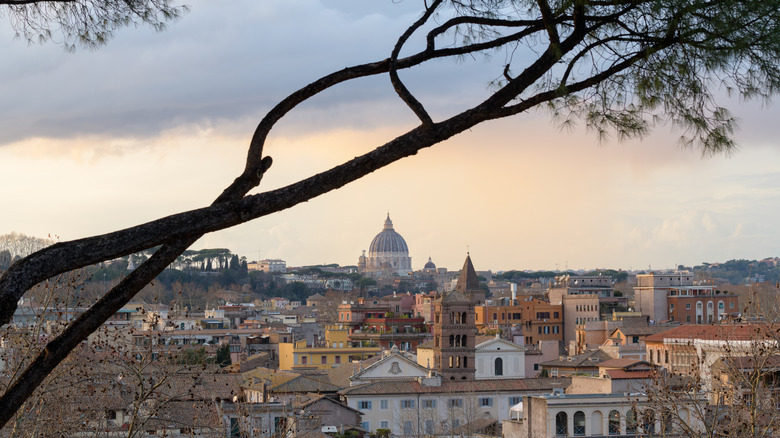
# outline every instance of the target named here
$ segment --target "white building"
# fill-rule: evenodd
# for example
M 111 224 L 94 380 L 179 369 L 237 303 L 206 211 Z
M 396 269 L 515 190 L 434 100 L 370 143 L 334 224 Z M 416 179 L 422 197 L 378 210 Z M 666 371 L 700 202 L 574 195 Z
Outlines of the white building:
M 692 401 L 687 404 L 682 403 L 673 410 L 663 411 L 643 394 L 610 393 L 600 394 L 564 394 L 562 390 L 553 393 L 539 396 L 525 396 L 521 405 L 514 406 L 511 420 L 503 422 L 503 438 L 515 438 L 577 436 L 587 437 L 620 436 L 669 436 L 678 434 L 683 428 L 683 422 L 694 431 L 703 431 L 703 424 L 697 419 Z M 697 403 L 706 403 L 701 398 Z
M 490 379 L 503 379 L 522 378 L 526 377 L 525 347 L 500 338 L 496 336 L 475 346 L 475 379 L 479 380 Z M 417 347 L 417 363 L 424 368 L 433 367 L 433 342 L 427 342 Z
M 395 437 L 417 437 L 425 435 L 449 435 L 459 428 L 458 436 L 473 423 L 491 420 L 499 422 L 509 418 L 510 408 L 520 402 L 523 396 L 550 393 L 555 388 L 561 388 L 569 384 L 570 379 L 497 379 L 476 381 L 472 380 L 443 380 L 431 372 L 430 376 L 412 380 L 392 380 L 378 381 L 348 388 L 339 392 L 344 402 L 350 407 L 361 411 L 363 415 L 361 428 L 374 432 L 378 429 L 389 429 Z

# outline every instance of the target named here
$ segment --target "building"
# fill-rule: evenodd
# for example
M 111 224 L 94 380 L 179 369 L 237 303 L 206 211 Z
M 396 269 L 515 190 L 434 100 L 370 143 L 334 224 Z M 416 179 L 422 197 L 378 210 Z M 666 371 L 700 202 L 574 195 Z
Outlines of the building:
M 674 411 L 657 412 L 658 407 L 647 395 L 624 393 L 600 393 L 574 394 L 558 391 L 551 394 L 523 397 L 522 403 L 513 409 L 512 419 L 503 422 L 503 437 L 508 438 L 531 438 L 572 436 L 593 437 L 616 436 L 677 436 L 683 431 L 698 433 L 703 432 L 703 426 L 694 413 L 696 410 L 695 401 L 679 405 Z
M 484 294 L 480 287 L 478 277 L 468 254 L 454 290 L 443 295 L 434 301 L 434 321 L 433 330 L 434 344 L 433 351 L 434 359 L 433 368 L 438 371 L 443 379 L 450 380 L 475 380 L 475 339 L 477 331 L 475 323 L 474 302 L 473 293 Z
M 267 272 L 286 272 L 286 261 L 279 259 L 266 259 L 258 262 L 251 262 L 247 264 L 248 270 L 253 270 Z
M 608 354 L 600 350 L 592 350 L 581 354 L 575 355 L 561 356 L 554 360 L 542 363 L 542 369 L 547 371 L 547 375 L 554 377 L 578 375 L 584 375 L 599 376 L 599 364 L 614 358 Z
M 776 360 L 780 355 L 780 351 L 777 338 L 778 325 L 751 323 L 738 324 L 682 325 L 644 338 L 647 354 L 647 361 L 665 369 L 670 373 L 690 377 L 696 380 L 703 390 L 710 394 L 710 403 L 718 403 L 721 396 L 716 390 L 724 381 L 724 366 L 735 371 L 741 368 L 746 360 L 768 363 Z M 767 369 L 756 369 L 756 374 L 762 376 L 779 374 L 774 367 Z M 779 378 L 771 384 L 780 388 Z
M 369 246 L 368 255 L 364 252 L 360 257 L 358 263 L 358 269 L 360 273 L 374 277 L 379 277 L 408 276 L 412 272 L 411 261 L 407 244 L 403 237 L 393 229 L 393 224 L 388 214 L 383 229 L 380 233 L 376 235 Z
M 526 377 L 525 347 L 500 338 L 497 334 L 495 337 L 477 337 L 479 343 L 475 348 L 475 380 L 496 379 L 509 379 Z M 433 342 L 429 341 L 417 348 L 417 363 L 426 369 L 430 369 L 435 362 Z
M 550 304 L 559 304 L 563 306 L 564 328 L 563 340 L 567 348 L 574 348 L 573 354 L 577 351 L 577 328 L 582 329 L 588 322 L 599 321 L 602 313 L 621 307 L 625 307 L 627 302 L 626 298 L 615 296 L 613 288 L 614 282 L 610 276 L 574 276 L 565 275 L 556 277 L 555 282 L 548 292 Z
M 431 375 L 414 380 L 400 381 L 377 381 L 340 390 L 340 394 L 348 406 L 362 412 L 363 416 L 361 427 L 374 433 L 377 429 L 389 429 L 393 437 L 415 437 L 437 435 L 473 436 L 475 424 L 485 419 L 501 421 L 509 417 L 510 408 L 520 402 L 525 395 L 550 393 L 554 388 L 563 388 L 570 383 L 570 379 L 531 379 L 475 380 L 447 380 L 440 376 Z
M 412 317 L 415 300 L 414 296 L 404 294 L 398 295 L 394 294 L 391 296 L 373 299 L 359 298 L 357 302 L 343 302 L 338 307 L 338 320 L 340 324 L 348 328 L 350 340 L 354 343 L 361 344 L 367 343 L 389 349 L 395 346 L 404 351 L 415 351 L 418 345 L 431 337 L 424 317 Z
M 651 273 L 637 276 L 637 285 L 634 289 L 635 296 L 636 310 L 647 316 L 654 321 L 678 321 L 684 324 L 709 324 L 720 321 L 729 313 L 739 312 L 739 304 L 737 296 L 726 291 L 716 290 L 715 286 L 696 284 L 692 273 L 685 271 L 680 271 L 666 274 Z
M 540 341 L 563 341 L 563 309 L 561 305 L 553 305 L 545 301 L 529 296 L 522 296 L 515 300 L 503 300 L 496 302 L 487 299 L 484 305 L 475 306 L 475 323 L 478 329 L 499 328 L 510 326 L 514 326 L 519 330 L 514 330 L 523 336 L 525 345 L 533 345 Z
M 380 353 L 381 349 L 375 346 L 361 347 L 353 347 L 349 346 L 339 347 L 307 347 L 305 339 L 294 343 L 285 343 L 279 344 L 279 369 L 287 371 L 297 371 L 319 369 L 336 367 L 345 364 L 366 359 Z

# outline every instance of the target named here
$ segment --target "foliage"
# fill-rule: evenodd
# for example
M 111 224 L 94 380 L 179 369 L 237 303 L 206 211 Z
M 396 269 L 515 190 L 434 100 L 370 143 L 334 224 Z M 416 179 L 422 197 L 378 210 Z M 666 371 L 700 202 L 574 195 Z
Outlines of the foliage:
M 7 15 L 16 34 L 31 42 L 57 41 L 69 50 L 73 50 L 77 44 L 92 49 L 105 44 L 113 35 L 115 31 L 123 27 L 145 24 L 157 31 L 164 30 L 168 22 L 178 19 L 188 10 L 188 6 L 175 6 L 171 0 L 77 0 L 65 2 L 23 2 L 12 0 L 0 0 L 0 17 Z
M 763 263 L 762 261 L 740 259 L 738 260 L 731 260 L 721 263 L 704 263 L 693 268 L 693 272 L 699 277 L 724 279 L 734 285 L 744 284 L 750 282 L 764 281 L 770 283 L 775 283 L 780 281 L 780 267 L 775 266 L 773 259 Z
M 215 363 L 220 366 L 223 367 L 230 365 L 232 362 L 230 351 L 230 346 L 227 344 L 225 344 L 220 346 L 217 350 L 215 359 Z

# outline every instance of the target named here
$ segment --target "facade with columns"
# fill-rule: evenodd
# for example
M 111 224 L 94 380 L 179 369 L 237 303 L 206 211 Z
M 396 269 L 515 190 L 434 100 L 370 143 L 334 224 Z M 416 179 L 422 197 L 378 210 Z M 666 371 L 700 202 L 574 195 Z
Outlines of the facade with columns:
M 675 436 L 688 426 L 690 431 L 703 431 L 703 424 L 696 416 L 695 395 L 676 406 L 673 414 L 671 410 L 664 413 L 662 407 L 651 401 L 643 394 L 610 393 L 604 394 L 565 394 L 559 389 L 552 394 L 524 397 L 522 404 L 512 408 L 511 419 L 503 422 L 504 438 L 581 436 L 586 437 L 621 436 Z M 706 403 L 704 399 L 697 403 Z

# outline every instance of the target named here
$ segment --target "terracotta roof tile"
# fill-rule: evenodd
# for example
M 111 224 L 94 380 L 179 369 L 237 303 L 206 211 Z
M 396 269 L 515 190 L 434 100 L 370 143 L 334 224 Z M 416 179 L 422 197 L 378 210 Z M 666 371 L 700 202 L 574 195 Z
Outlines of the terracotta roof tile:
M 399 394 L 420 393 L 424 394 L 457 393 L 504 392 L 511 391 L 550 391 L 554 388 L 566 388 L 571 382 L 570 378 L 529 378 L 525 379 L 497 379 L 493 380 L 449 381 L 443 380 L 441 386 L 424 386 L 416 381 L 384 381 L 365 384 L 341 390 L 339 393 L 345 395 Z
M 742 324 L 719 324 L 703 325 L 693 324 L 683 325 L 648 336 L 643 340 L 646 342 L 662 342 L 666 339 L 735 340 L 748 340 L 772 338 L 777 338 L 780 333 L 780 325 L 758 324 L 753 324 L 746 323 Z

